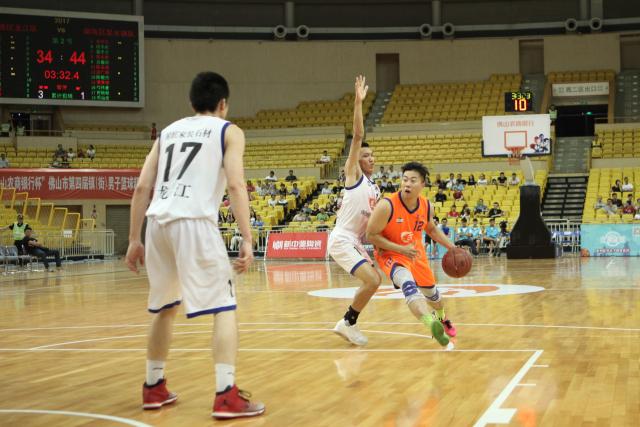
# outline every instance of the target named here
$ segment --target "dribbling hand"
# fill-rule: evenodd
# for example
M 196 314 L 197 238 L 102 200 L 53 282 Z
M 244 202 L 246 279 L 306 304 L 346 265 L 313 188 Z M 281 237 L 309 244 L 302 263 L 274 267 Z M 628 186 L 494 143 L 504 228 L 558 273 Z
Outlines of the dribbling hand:
M 251 240 L 243 240 L 242 244 L 239 250 L 238 258 L 233 262 L 233 267 L 236 273 L 240 274 L 246 272 L 252 263 L 254 259 L 253 252 L 253 246 Z
M 144 262 L 145 254 L 144 245 L 139 241 L 130 241 L 127 252 L 125 258 L 125 262 L 127 266 L 132 272 L 139 273 L 138 262 L 140 263 L 140 266 L 144 266 Z

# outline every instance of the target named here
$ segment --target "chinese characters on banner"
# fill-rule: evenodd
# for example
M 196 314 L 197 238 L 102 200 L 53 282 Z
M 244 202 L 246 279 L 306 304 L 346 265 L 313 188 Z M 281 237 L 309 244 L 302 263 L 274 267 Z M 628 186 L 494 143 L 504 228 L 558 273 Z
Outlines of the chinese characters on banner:
M 19 192 L 28 192 L 30 197 L 39 197 L 46 200 L 77 199 L 130 199 L 137 184 L 140 170 L 136 169 L 102 169 L 98 170 L 90 169 L 0 169 L 0 186 L 7 188 L 15 188 Z
M 328 234 L 324 232 L 292 232 L 288 233 L 270 233 L 268 238 L 266 256 L 268 258 L 319 258 L 324 259 L 326 256 Z

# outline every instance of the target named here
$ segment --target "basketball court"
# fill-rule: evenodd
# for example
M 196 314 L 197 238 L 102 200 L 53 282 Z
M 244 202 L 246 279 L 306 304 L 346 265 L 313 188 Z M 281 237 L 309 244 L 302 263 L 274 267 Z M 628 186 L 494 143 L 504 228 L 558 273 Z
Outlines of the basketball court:
M 638 425 L 640 390 L 640 318 L 638 302 L 638 264 L 631 259 L 566 257 L 553 260 L 507 260 L 503 258 L 478 258 L 470 275 L 462 279 L 448 279 L 437 262 L 433 262 L 446 299 L 447 312 L 459 329 L 454 351 L 444 351 L 430 337 L 428 331 L 411 316 L 401 295 L 385 282 L 358 322 L 369 338 L 367 347 L 355 348 L 330 331 L 348 304 L 358 282 L 331 262 L 258 262 L 239 281 L 240 352 L 238 365 L 239 383 L 267 405 L 266 415 L 257 419 L 229 421 L 226 425 L 259 426 L 321 426 L 344 425 L 374 426 L 559 425 Z M 177 404 L 158 411 L 141 411 L 140 390 L 144 378 L 146 334 L 151 317 L 146 311 L 147 275 L 133 276 L 119 260 L 101 263 L 69 264 L 63 272 L 5 276 L 0 280 L 0 372 L 4 385 L 0 390 L 2 425 L 91 425 L 176 426 L 212 424 L 209 413 L 215 384 L 210 350 L 211 318 L 177 318 L 167 377 L 171 388 L 180 395 Z

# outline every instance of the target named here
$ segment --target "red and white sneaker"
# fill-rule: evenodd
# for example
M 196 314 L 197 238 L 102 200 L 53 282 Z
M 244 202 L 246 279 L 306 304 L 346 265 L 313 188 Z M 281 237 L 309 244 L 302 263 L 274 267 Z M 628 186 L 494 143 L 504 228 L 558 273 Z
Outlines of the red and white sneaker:
M 456 329 L 452 322 L 449 319 L 445 318 L 444 320 L 440 320 L 444 327 L 445 331 L 445 333 L 450 337 L 455 337 L 457 333 Z
M 229 386 L 224 392 L 216 393 L 215 401 L 213 406 L 212 417 L 219 419 L 228 419 L 242 417 L 251 417 L 263 414 L 265 410 L 265 405 L 260 402 L 250 402 L 251 393 L 238 389 L 235 384 L 233 387 Z
M 147 383 L 143 384 L 143 409 L 148 410 L 158 409 L 165 405 L 173 404 L 177 399 L 177 394 L 168 391 L 166 386 L 167 384 L 166 379 L 162 379 L 156 384 L 152 386 L 148 386 Z

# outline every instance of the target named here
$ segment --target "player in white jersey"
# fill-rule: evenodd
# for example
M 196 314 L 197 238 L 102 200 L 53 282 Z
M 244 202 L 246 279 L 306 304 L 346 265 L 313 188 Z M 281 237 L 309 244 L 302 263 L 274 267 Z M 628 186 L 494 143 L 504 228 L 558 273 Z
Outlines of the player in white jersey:
M 197 115 L 174 122 L 161 132 L 145 162 L 131 204 L 131 224 L 126 262 L 131 271 L 138 272 L 138 262 L 143 266 L 146 259 L 149 287 L 148 310 L 154 314 L 147 343 L 147 371 L 143 391 L 143 409 L 156 409 L 176 401 L 177 395 L 168 391 L 164 374 L 165 362 L 169 352 L 174 318 L 181 303 L 188 318 L 209 314 L 215 315 L 213 349 L 215 362 L 216 392 L 212 414 L 216 418 L 230 418 L 260 415 L 265 409 L 263 404 L 250 402 L 247 395 L 235 386 L 235 365 L 238 343 L 235 284 L 225 246 L 217 227 L 218 211 L 226 185 L 229 191 L 232 206 L 243 241 L 233 268 L 238 273 L 245 272 L 253 261 L 252 236 L 249 223 L 249 206 L 243 171 L 244 135 L 241 129 L 225 120 L 228 109 L 229 88 L 225 78 L 213 72 L 204 72 L 197 75 L 191 85 L 190 102 Z M 141 241 L 141 230 L 146 210 L 147 219 L 146 250 Z
M 358 278 L 362 283 L 343 318 L 337 322 L 333 331 L 355 345 L 365 345 L 368 341 L 366 337 L 358 328 L 356 324 L 359 315 L 379 287 L 381 279 L 363 245 L 368 219 L 380 196 L 380 191 L 377 186 L 370 178 L 373 172 L 375 160 L 371 149 L 364 141 L 364 129 L 362 105 L 368 90 L 363 76 L 357 76 L 355 84 L 355 94 L 353 128 L 353 135 L 348 158 L 345 164 L 345 194 L 337 218 L 336 225 L 329 238 L 328 251 L 332 258 L 346 271 Z

